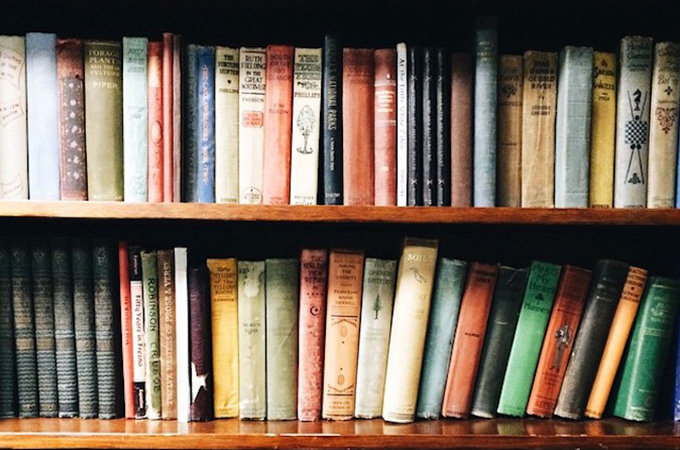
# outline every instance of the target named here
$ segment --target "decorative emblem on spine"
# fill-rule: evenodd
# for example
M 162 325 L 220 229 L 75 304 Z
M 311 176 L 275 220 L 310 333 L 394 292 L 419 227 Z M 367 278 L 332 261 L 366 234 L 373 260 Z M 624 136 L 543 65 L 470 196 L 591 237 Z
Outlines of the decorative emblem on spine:
M 656 116 L 658 121 L 664 132 L 666 135 L 671 130 L 676 119 L 678 114 L 677 108 L 673 107 L 667 108 L 661 107 L 657 107 L 655 111 Z
M 314 113 L 311 107 L 305 105 L 301 110 L 298 115 L 296 123 L 298 128 L 302 134 L 304 138 L 304 142 L 303 146 L 296 149 L 297 152 L 303 154 L 309 154 L 313 153 L 313 149 L 307 145 L 309 137 L 314 128 Z
M 516 95 L 517 91 L 517 89 L 515 85 L 509 84 L 505 84 L 501 86 L 501 91 L 505 98 L 507 99 Z
M 410 267 L 410 269 L 413 273 L 415 280 L 419 283 L 424 283 L 426 280 L 425 276 L 421 273 L 417 267 Z
M 558 329 L 555 333 L 554 337 L 556 341 L 556 347 L 552 363 L 550 369 L 559 369 L 562 360 L 567 346 L 570 341 L 572 336 L 572 332 L 568 325 L 565 324 Z
M 625 179 L 625 183 L 637 184 L 640 183 L 645 183 L 645 176 L 643 171 L 643 167 L 641 151 L 642 146 L 647 143 L 648 135 L 648 122 L 642 121 L 641 114 L 645 109 L 647 98 L 647 93 L 643 94 L 638 88 L 633 92 L 628 92 L 628 96 L 630 111 L 630 118 L 625 124 L 625 134 L 624 143 L 629 146 L 630 150 L 629 162 L 627 168 Z

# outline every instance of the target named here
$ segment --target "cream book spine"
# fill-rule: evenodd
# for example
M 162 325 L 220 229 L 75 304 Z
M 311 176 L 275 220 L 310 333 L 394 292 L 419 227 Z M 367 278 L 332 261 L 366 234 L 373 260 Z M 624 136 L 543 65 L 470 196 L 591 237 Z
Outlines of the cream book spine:
M 216 147 L 215 162 L 216 203 L 239 203 L 239 49 L 220 46 L 216 46 L 215 100 L 215 143 Z

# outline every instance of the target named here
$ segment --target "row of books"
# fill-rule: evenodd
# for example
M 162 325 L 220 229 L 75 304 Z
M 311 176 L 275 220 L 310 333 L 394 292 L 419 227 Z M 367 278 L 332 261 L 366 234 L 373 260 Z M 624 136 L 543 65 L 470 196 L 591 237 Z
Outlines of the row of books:
M 217 202 L 251 204 L 341 204 L 544 207 L 676 207 L 680 46 L 677 42 L 655 42 L 647 36 L 624 36 L 617 54 L 568 45 L 559 52 L 528 51 L 521 55 L 499 54 L 496 19 L 483 17 L 476 22 L 476 46 L 468 52 L 450 53 L 449 49 L 400 43 L 391 48 L 347 48 L 336 35 L 327 35 L 320 47 L 309 48 L 279 45 L 235 48 L 187 43 L 178 34 L 164 33 L 161 40 L 126 36 L 120 41 L 61 39 L 51 32 L 0 37 L 0 102 L 5 105 L 0 123 L 0 157 L 2 198 L 94 200 Z

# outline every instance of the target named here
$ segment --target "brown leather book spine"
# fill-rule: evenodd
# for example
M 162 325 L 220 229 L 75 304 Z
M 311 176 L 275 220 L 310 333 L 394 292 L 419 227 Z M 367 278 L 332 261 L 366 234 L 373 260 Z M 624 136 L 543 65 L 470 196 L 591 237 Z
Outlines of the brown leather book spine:
M 174 41 L 172 33 L 166 32 L 163 35 L 162 70 L 162 94 L 163 140 L 163 202 L 173 202 L 173 175 L 174 155 L 173 144 L 174 120 L 173 85 L 174 81 L 173 76 L 173 67 Z
M 375 71 L 374 90 L 375 100 L 374 104 L 375 122 L 375 205 L 383 206 L 396 205 L 396 108 L 396 97 L 397 93 L 396 78 L 396 48 L 378 49 L 374 52 L 375 63 Z
M 574 339 L 588 291 L 592 274 L 590 270 L 564 264 L 553 308 L 543 344 L 534 380 L 527 407 L 527 413 L 541 417 L 551 417 L 555 408 L 571 351 Z
M 163 121 L 162 74 L 163 43 L 159 41 L 150 41 L 148 45 L 148 202 L 163 202 Z
M 497 177 L 497 191 L 496 196 L 498 206 L 509 207 L 521 207 L 521 150 L 523 83 L 523 60 L 521 55 L 501 55 L 499 58 L 498 111 Z
M 473 114 L 473 61 L 470 53 L 453 53 L 450 60 L 451 68 L 451 206 L 464 207 L 472 206 L 472 176 Z
M 289 204 L 290 196 L 290 173 L 291 151 L 293 76 L 294 47 L 285 45 L 269 45 L 266 51 L 266 62 L 267 60 L 265 91 L 264 148 L 264 167 L 263 204 Z
M 446 417 L 466 418 L 469 416 L 479 362 L 481 354 L 498 271 L 497 265 L 474 262 L 470 265 L 468 279 L 462 299 L 449 367 L 444 396 L 442 411 L 442 415 Z
M 345 205 L 374 205 L 374 57 L 374 50 L 367 48 L 343 48 L 343 100 L 342 109 L 346 112 L 343 116 L 343 196 Z
M 61 200 L 87 200 L 87 181 L 84 106 L 84 89 L 83 42 L 79 39 L 58 39 L 56 47 L 59 108 L 60 190 Z

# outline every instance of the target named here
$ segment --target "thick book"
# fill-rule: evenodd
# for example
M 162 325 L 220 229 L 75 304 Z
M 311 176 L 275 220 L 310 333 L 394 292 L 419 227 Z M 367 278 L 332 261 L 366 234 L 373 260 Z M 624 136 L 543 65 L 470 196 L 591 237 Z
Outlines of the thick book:
M 148 39 L 144 37 L 123 37 L 122 41 L 123 61 L 123 147 L 124 169 L 124 198 L 126 202 L 146 202 L 148 198 L 148 103 Z
M 527 284 L 514 335 L 499 399 L 497 413 L 520 417 L 524 415 L 532 386 L 541 349 L 553 305 L 562 267 L 551 263 L 539 261 L 533 261 L 530 266 Z
M 435 189 L 437 206 L 450 206 L 451 198 L 451 165 L 450 161 L 451 151 L 450 120 L 451 108 L 451 97 L 450 66 L 448 50 L 443 47 L 435 47 L 436 68 L 435 73 L 435 93 L 434 100 L 435 130 L 434 134 L 436 185 Z
M 558 399 L 555 409 L 554 414 L 560 417 L 572 419 L 579 419 L 583 416 L 588 398 L 599 364 L 617 305 L 619 301 L 629 268 L 628 264 L 619 261 L 602 259 L 598 261 L 593 274 L 590 288 L 578 330 L 576 335 Z
M 616 134 L 614 184 L 614 208 L 646 208 L 648 178 L 649 123 L 650 119 L 650 95 L 653 61 L 653 38 L 645 36 L 624 36 L 620 42 L 618 87 L 616 113 Z
M 355 406 L 357 357 L 358 351 L 364 257 L 363 251 L 347 249 L 332 249 L 329 253 L 328 265 L 327 308 L 326 315 L 322 402 L 322 419 L 347 420 L 353 418 Z
M 471 407 L 471 414 L 478 417 L 491 418 L 496 416 L 504 376 L 522 303 L 529 272 L 528 269 L 505 266 L 499 266 L 491 309 L 489 315 L 483 349 L 479 362 L 476 384 Z
M 162 130 L 163 152 L 163 164 L 162 168 L 163 178 L 163 202 L 172 202 L 174 191 L 174 127 L 175 117 L 180 121 L 180 117 L 174 115 L 174 37 L 173 33 L 167 32 L 163 32 L 162 37 L 162 112 L 163 126 Z M 180 84 L 180 79 L 175 81 Z
M 24 200 L 29 198 L 28 171 L 27 114 L 26 69 L 26 36 L 0 36 L 0 63 L 4 67 L 3 74 L 0 80 L 0 104 L 4 105 L 0 130 L 0 199 L 8 199 Z
M 680 42 L 656 42 L 654 49 L 654 57 L 651 92 L 649 139 L 649 154 L 647 204 L 648 208 L 674 208 L 676 203 L 676 184 L 678 137 L 678 104 L 680 100 Z
M 647 279 L 647 270 L 630 265 L 628 272 L 606 342 L 585 410 L 584 416 L 595 419 L 600 419 L 604 413 L 611 390 L 634 322 L 645 287 Z
M 493 17 L 480 17 L 476 23 L 475 54 L 474 111 L 473 170 L 473 206 L 495 207 L 496 182 L 497 122 L 497 69 L 498 43 L 497 20 Z
M 436 124 L 435 109 L 435 102 L 436 88 L 435 83 L 436 61 L 435 49 L 431 46 L 423 46 L 423 68 L 421 81 L 422 87 L 421 91 L 422 113 L 421 119 L 422 129 L 422 144 L 421 148 L 422 156 L 422 190 L 423 206 L 436 206 L 436 166 L 435 143 Z
M 143 293 L 146 358 L 146 402 L 147 406 L 146 417 L 152 420 L 158 420 L 162 418 L 162 404 L 160 354 L 159 305 L 158 296 L 158 275 L 157 254 L 156 250 L 141 250 L 141 259 Z
M 210 289 L 213 371 L 214 387 L 213 391 L 214 409 L 215 418 L 237 417 L 239 413 L 239 366 L 238 301 L 237 261 L 233 258 L 208 258 L 206 262 L 210 275 Z
M 299 261 L 295 258 L 265 259 L 266 337 L 266 376 L 267 395 L 266 402 L 267 420 L 295 420 L 297 416 L 297 392 L 299 296 Z
M 158 298 L 159 306 L 159 332 L 160 354 L 161 386 L 161 416 L 163 420 L 177 419 L 177 386 L 176 345 L 175 325 L 176 319 L 174 271 L 174 253 L 172 249 L 162 249 L 157 251 Z
M 198 102 L 197 113 L 198 117 L 197 126 L 198 130 L 197 137 L 197 201 L 201 203 L 215 203 L 215 197 L 215 65 L 215 46 L 197 46 L 197 70 L 196 81 L 198 85 Z
M 214 419 L 213 402 L 213 381 L 211 351 L 211 330 L 209 317 L 210 311 L 209 303 L 208 272 L 207 268 L 202 265 L 187 269 L 190 342 L 190 363 L 189 370 L 191 398 L 188 421 L 205 421 Z
M 397 55 L 396 48 L 383 48 L 374 50 L 375 69 L 374 86 L 374 123 L 375 142 L 374 146 L 375 158 L 375 205 L 397 205 L 397 67 L 396 63 Z
M 88 198 L 97 201 L 123 201 L 123 142 L 122 67 L 122 43 L 117 41 L 85 40 L 84 45 L 85 114 L 85 126 Z
M 374 57 L 373 48 L 346 48 L 343 51 L 343 66 L 342 79 L 343 89 L 342 110 L 352 114 L 343 114 L 343 205 L 374 205 Z
M 407 237 L 403 242 L 396 281 L 395 295 L 384 392 L 382 415 L 387 422 L 411 422 L 415 419 L 417 401 L 432 293 L 434 282 L 439 242 L 434 239 Z
M 560 53 L 559 62 L 555 140 L 555 207 L 588 207 L 591 125 L 593 57 L 593 47 L 565 46 Z
M 230 203 L 235 204 L 239 203 L 238 184 L 238 178 L 239 114 L 239 49 L 216 45 L 215 90 L 215 202 L 220 203 Z
M 677 279 L 652 275 L 648 280 L 640 305 L 640 309 L 637 316 L 621 371 L 620 382 L 612 393 L 613 403 L 613 415 L 629 420 L 651 422 L 655 417 L 657 404 L 665 366 L 667 362 L 677 320 L 677 312 L 680 305 L 680 283 Z
M 293 81 L 293 108 L 292 149 L 290 173 L 290 204 L 297 205 L 317 205 L 319 162 L 319 132 L 321 120 L 321 104 L 322 48 L 318 48 L 296 48 Z
M 396 97 L 395 101 L 396 105 L 396 164 L 397 172 L 396 176 L 397 206 L 407 206 L 407 193 L 408 171 L 407 165 L 408 141 L 408 131 L 407 80 L 407 43 L 401 42 L 396 45 Z
M 293 108 L 293 65 L 295 48 L 291 45 L 268 45 L 266 49 L 266 59 L 267 63 L 266 72 L 264 116 L 263 197 L 263 204 L 289 204 L 290 200 L 291 172 L 291 139 Z
M 554 207 L 555 126 L 557 91 L 558 57 L 557 53 L 536 51 L 531 50 L 524 53 L 522 118 L 521 161 L 522 184 L 521 189 L 521 207 Z
M 473 149 L 474 95 L 474 85 L 473 56 L 469 53 L 452 53 L 450 58 L 451 72 L 451 123 L 450 127 L 451 141 L 451 206 L 460 207 L 467 207 L 472 206 Z
M 420 45 L 408 45 L 407 50 L 407 59 L 406 63 L 407 73 L 406 99 L 407 111 L 407 159 L 406 163 L 407 171 L 407 206 L 419 206 L 423 205 L 422 176 L 423 166 L 422 155 L 422 91 L 423 49 Z
M 26 78 L 28 129 L 29 197 L 33 200 L 60 200 L 60 191 L 59 144 L 57 67 L 56 58 L 56 33 L 28 32 L 25 37 L 26 49 Z
M 163 119 L 162 67 L 163 45 L 162 41 L 149 41 L 147 57 L 147 118 L 147 193 L 149 202 L 163 202 L 163 170 L 164 166 L 163 137 L 164 124 Z
M 447 417 L 465 418 L 469 416 L 477 371 L 481 354 L 496 281 L 498 274 L 498 269 L 497 265 L 474 262 L 470 265 L 464 292 L 461 301 L 460 310 L 452 347 L 442 405 L 442 416 Z
M 85 137 L 84 84 L 84 68 L 83 41 L 79 39 L 58 39 L 56 46 L 56 59 L 57 63 L 59 119 L 60 189 L 60 200 L 87 200 L 87 175 Z
M 264 420 L 266 416 L 266 346 L 265 261 L 246 261 L 238 260 L 238 312 L 239 330 L 238 334 L 239 356 L 239 415 L 240 419 Z
M 323 379 L 323 367 L 325 335 L 325 317 L 328 252 L 324 249 L 307 248 L 302 250 L 300 257 L 300 283 L 299 330 L 297 415 L 299 421 L 310 421 L 319 419 L 321 411 L 321 398 Z
M 384 385 L 393 306 L 397 261 L 388 259 L 366 258 L 364 266 L 364 276 L 363 280 L 357 369 L 356 400 L 354 415 L 358 418 L 375 418 L 381 416 Z
M 13 318 L 10 254 L 6 240 L 1 240 L 0 245 L 0 418 L 11 418 L 17 415 L 17 403 L 16 399 L 17 391 L 14 327 L 14 316 Z M 75 351 L 71 355 L 75 361 Z M 75 385 L 71 385 L 75 390 Z
M 617 78 L 616 55 L 611 52 L 604 52 L 594 51 L 593 56 L 594 57 L 591 126 L 590 169 L 589 176 L 589 207 L 606 208 L 611 208 L 613 204 L 614 154 L 616 127 L 616 100 Z
M 523 59 L 521 55 L 504 54 L 499 56 L 498 65 L 498 104 L 497 171 L 496 202 L 499 207 L 519 207 L 521 203 L 521 144 L 522 122 L 523 88 Z
M 185 423 L 191 421 L 190 413 L 192 397 L 192 369 L 190 357 L 190 347 L 191 343 L 190 332 L 189 296 L 188 285 L 188 253 L 186 247 L 174 247 L 174 251 L 175 310 L 177 387 L 177 423 Z
M 343 205 L 343 124 L 342 103 L 343 49 L 338 36 L 334 34 L 326 34 L 323 41 L 322 60 L 322 100 L 321 119 L 323 150 L 320 155 L 322 159 L 323 187 L 323 204 L 330 205 Z
M 197 202 L 197 162 L 198 122 L 198 93 L 197 70 L 197 44 L 186 43 L 182 57 L 183 62 L 182 69 L 182 136 L 182 202 Z
M 571 265 L 564 265 L 562 271 L 552 311 L 543 343 L 532 388 L 526 410 L 527 414 L 547 418 L 552 416 L 561 386 L 587 294 L 592 274 L 591 270 Z
M 417 418 L 436 419 L 440 417 L 449 364 L 461 303 L 467 277 L 468 261 L 441 257 L 438 262 L 427 329 L 421 374 L 419 384 L 416 414 Z
M 239 191 L 239 204 L 261 204 L 263 200 L 264 131 L 265 96 L 266 78 L 266 49 L 261 47 L 241 47 L 239 51 Z
M 134 419 L 135 415 L 133 358 L 134 358 L 132 306 L 129 272 L 129 245 L 127 241 L 122 240 L 118 242 L 118 274 L 120 298 L 121 353 L 122 361 L 124 414 L 126 419 Z M 57 305 L 56 302 L 56 285 L 55 288 L 55 309 Z
M 139 419 L 146 418 L 147 408 L 147 399 L 146 395 L 147 387 L 146 375 L 147 371 L 146 366 L 147 355 L 146 346 L 144 311 L 143 280 L 141 257 L 141 248 L 136 245 L 130 245 L 128 253 L 129 262 L 128 264 L 130 287 L 130 292 L 132 304 L 132 329 L 133 351 L 133 378 L 135 410 L 135 418 Z

